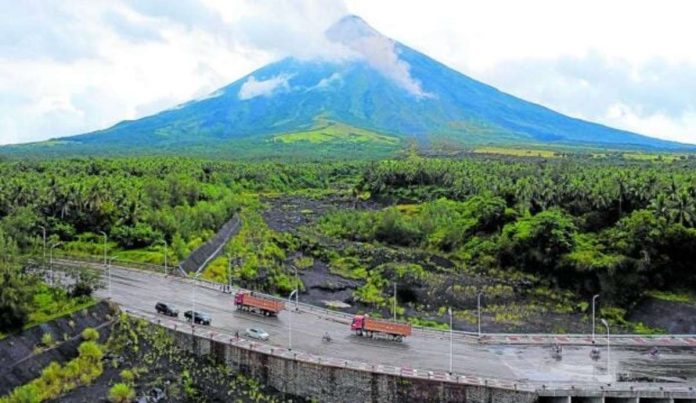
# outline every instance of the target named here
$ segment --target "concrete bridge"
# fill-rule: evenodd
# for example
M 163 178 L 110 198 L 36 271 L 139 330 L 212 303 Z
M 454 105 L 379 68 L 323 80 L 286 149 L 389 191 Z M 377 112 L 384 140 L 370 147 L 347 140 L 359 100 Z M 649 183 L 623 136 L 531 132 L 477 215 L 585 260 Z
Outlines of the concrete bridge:
M 399 401 L 410 400 L 488 402 L 696 402 L 696 352 L 691 343 L 693 335 L 654 338 L 674 347 L 673 355 L 687 371 L 686 379 L 669 382 L 618 382 L 606 373 L 608 366 L 631 365 L 639 369 L 644 365 L 662 365 L 644 361 L 644 353 L 636 349 L 647 337 L 621 336 L 612 341 L 612 362 L 605 365 L 588 359 L 583 335 L 531 335 L 527 346 L 519 343 L 528 335 L 490 335 L 484 340 L 465 332 L 453 332 L 454 365 L 452 374 L 446 369 L 449 356 L 449 332 L 419 328 L 403 343 L 379 342 L 356 337 L 348 331 L 346 314 L 301 304 L 298 310 L 285 310 L 275 319 L 234 311 L 231 294 L 221 292 L 220 285 L 191 279 L 164 275 L 160 269 L 151 267 L 152 271 L 119 266 L 112 268 L 112 290 L 100 290 L 102 296 L 112 295 L 113 300 L 134 315 L 141 316 L 171 332 L 182 346 L 197 354 L 208 354 L 288 394 L 316 398 L 322 401 Z M 154 303 L 161 300 L 176 304 L 182 311 L 190 309 L 191 297 L 196 298 L 196 307 L 213 315 L 213 327 L 193 327 L 181 320 L 165 319 L 154 314 Z M 232 336 L 251 326 L 261 326 L 271 334 L 271 343 L 259 343 Z M 548 343 L 560 337 L 569 345 L 561 363 L 548 358 Z M 326 330 L 336 338 L 330 345 L 322 344 L 319 339 Z M 294 334 L 290 349 L 290 320 Z M 68 266 L 78 264 L 64 260 L 59 263 Z M 586 372 L 590 367 L 597 375 Z

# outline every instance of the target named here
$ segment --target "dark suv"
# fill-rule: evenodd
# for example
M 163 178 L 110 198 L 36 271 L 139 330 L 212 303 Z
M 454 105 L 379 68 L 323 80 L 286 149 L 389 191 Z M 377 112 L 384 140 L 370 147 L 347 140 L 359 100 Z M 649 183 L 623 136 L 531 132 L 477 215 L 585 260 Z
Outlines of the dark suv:
M 163 314 L 168 316 L 177 317 L 178 317 L 179 312 L 177 308 L 172 305 L 161 302 L 157 302 L 155 306 L 157 313 Z
M 211 318 L 208 314 L 201 312 L 195 312 L 194 323 L 199 324 L 206 325 L 210 325 L 211 323 Z M 191 310 L 184 312 L 184 317 L 188 320 L 190 321 L 192 316 L 192 312 Z

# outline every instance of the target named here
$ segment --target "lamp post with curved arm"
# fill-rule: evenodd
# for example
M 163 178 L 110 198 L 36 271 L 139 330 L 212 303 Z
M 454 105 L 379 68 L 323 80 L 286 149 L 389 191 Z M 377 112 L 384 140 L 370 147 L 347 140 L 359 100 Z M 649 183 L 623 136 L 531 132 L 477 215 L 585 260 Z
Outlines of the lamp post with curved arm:
M 592 297 L 592 339 L 594 342 L 595 338 L 595 306 L 596 300 L 599 296 L 599 294 L 597 294 Z
M 610 335 L 608 322 L 604 319 L 601 319 L 601 323 L 606 327 L 606 332 L 607 354 L 607 374 L 609 375 L 611 374 L 610 369 Z
M 289 319 L 288 324 L 288 350 L 292 350 L 292 318 L 293 314 L 292 310 L 288 310 L 288 314 Z M 288 298 L 288 303 L 291 303 L 292 301 L 293 296 L 296 296 L 298 289 L 294 289 L 290 294 Z
M 54 284 L 53 263 L 53 249 L 62 244 L 62 242 L 57 242 L 53 244 L 52 244 L 49 250 L 49 260 L 50 280 L 52 286 Z
M 448 308 L 450 333 L 450 341 L 449 345 L 450 349 L 449 353 L 450 357 L 449 364 L 449 374 L 452 375 L 453 367 L 453 321 L 452 317 L 453 315 L 452 308 L 450 307 Z
M 112 256 L 107 259 L 107 266 L 108 286 L 108 291 L 110 301 L 112 298 L 112 282 L 111 277 L 112 279 L 111 272 L 111 265 L 113 261 L 118 257 L 116 256 Z
M 481 298 L 483 293 L 479 292 L 477 296 L 477 307 L 478 327 L 478 336 L 480 339 L 481 335 Z
M 103 254 L 104 258 L 104 264 L 106 267 L 107 263 L 107 248 L 108 236 L 105 231 L 100 231 L 100 235 L 101 233 L 104 237 L 104 250 Z
M 168 273 L 168 264 L 167 249 L 168 245 L 166 239 L 162 239 L 160 240 L 159 240 L 155 243 L 162 243 L 164 246 L 164 273 L 166 277 Z
M 46 261 L 46 257 L 47 237 L 47 232 L 45 226 L 38 226 L 42 229 L 43 237 L 43 258 L 42 265 L 45 265 Z

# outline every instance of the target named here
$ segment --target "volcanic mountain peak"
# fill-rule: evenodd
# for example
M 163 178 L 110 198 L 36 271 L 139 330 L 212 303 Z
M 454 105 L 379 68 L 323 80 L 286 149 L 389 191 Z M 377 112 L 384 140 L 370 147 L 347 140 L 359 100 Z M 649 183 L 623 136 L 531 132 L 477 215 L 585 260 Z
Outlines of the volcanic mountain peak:
M 382 35 L 357 16 L 346 16 L 326 30 L 326 38 L 344 47 L 348 56 L 336 60 L 320 59 L 314 60 L 287 58 L 265 66 L 207 96 L 145 118 L 122 122 L 108 129 L 48 142 L 1 148 L 0 152 L 75 154 L 92 154 L 162 152 L 178 153 L 194 150 L 199 153 L 215 152 L 230 155 L 246 155 L 261 156 L 300 149 L 311 154 L 327 148 L 345 157 L 343 149 L 358 151 L 357 144 L 369 155 L 371 146 L 381 152 L 393 152 L 415 138 L 421 146 L 442 145 L 461 147 L 481 145 L 547 145 L 616 148 L 638 148 L 683 149 L 690 146 L 652 138 L 569 117 L 502 92 L 456 71 L 415 50 Z
M 342 44 L 356 54 L 374 69 L 418 99 L 420 98 L 433 97 L 433 95 L 424 91 L 420 81 L 413 78 L 410 72 L 410 66 L 399 57 L 399 51 L 397 42 L 383 35 L 374 29 L 361 18 L 354 15 L 349 15 L 341 19 L 327 30 L 326 35 L 329 40 Z
M 331 40 L 342 43 L 349 43 L 362 38 L 379 36 L 384 38 L 384 36 L 373 28 L 359 16 L 353 15 L 346 15 L 331 26 L 326 32 L 326 36 Z

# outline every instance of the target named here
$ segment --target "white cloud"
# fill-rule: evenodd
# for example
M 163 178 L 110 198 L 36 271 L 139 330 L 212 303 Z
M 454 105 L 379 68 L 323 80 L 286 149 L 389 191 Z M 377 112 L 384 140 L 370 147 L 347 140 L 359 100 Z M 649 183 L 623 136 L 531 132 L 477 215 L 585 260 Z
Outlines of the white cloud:
M 410 74 L 410 66 L 397 55 L 396 42 L 374 30 L 359 17 L 351 16 L 344 18 L 338 23 L 330 28 L 327 33 L 328 38 L 336 42 L 344 44 L 364 58 L 373 68 L 392 80 L 398 85 L 417 97 L 431 97 L 421 87 L 421 83 L 413 78 Z
M 289 89 L 288 80 L 291 78 L 287 75 L 283 74 L 281 75 L 275 76 L 269 79 L 260 81 L 256 80 L 254 76 L 250 76 L 242 85 L 238 94 L 239 99 L 246 100 L 260 96 L 269 96 L 273 94 L 273 92 L 280 88 L 288 90 Z
M 696 28 L 692 16 L 696 14 L 696 4 L 679 0 L 652 1 L 648 0 L 580 1 L 532 0 L 522 2 L 511 0 L 493 0 L 482 2 L 454 0 L 440 0 L 436 2 L 392 0 L 346 0 L 349 9 L 369 22 L 376 30 L 422 52 L 455 69 L 503 90 L 571 115 L 628 130 L 663 138 L 696 143 L 696 125 L 688 117 L 696 108 L 696 92 L 692 90 L 696 68 L 696 52 L 692 52 Z M 609 119 L 607 109 L 612 103 L 624 101 L 645 125 L 629 117 Z M 576 61 L 585 64 L 588 70 L 582 79 L 573 78 L 568 70 Z M 598 63 L 593 70 L 586 65 L 594 55 L 606 61 L 604 67 Z M 629 76 L 617 78 L 618 70 L 625 70 Z M 668 73 L 653 64 L 667 66 Z M 660 79 L 653 80 L 652 71 Z M 398 9 L 398 18 L 393 12 Z
M 684 141 L 696 142 L 695 52 L 692 43 L 696 30 L 692 20 L 696 5 L 686 1 L 614 0 L 559 1 L 555 0 L 495 0 L 480 2 L 453 0 L 426 1 L 380 0 L 169 0 L 58 1 L 24 2 L 0 0 L 0 139 L 0 144 L 31 141 L 101 129 L 124 119 L 134 119 L 209 93 L 270 62 L 284 56 L 344 58 L 356 56 L 324 38 L 323 32 L 344 14 L 358 14 L 383 34 L 404 43 L 456 69 L 504 90 L 569 114 L 634 131 Z M 388 42 L 358 44 L 374 66 L 414 93 L 427 91 L 427 82 L 417 83 Z

